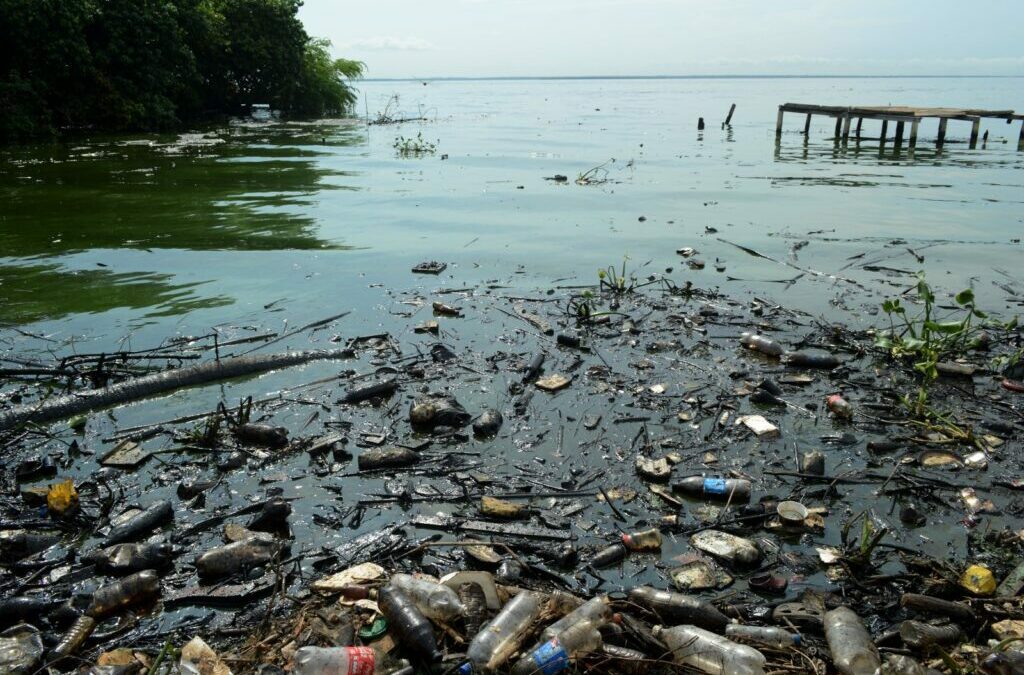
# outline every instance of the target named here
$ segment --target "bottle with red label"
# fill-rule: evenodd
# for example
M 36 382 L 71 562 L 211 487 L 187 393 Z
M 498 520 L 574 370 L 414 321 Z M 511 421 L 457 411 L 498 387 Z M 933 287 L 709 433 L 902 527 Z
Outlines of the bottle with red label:
M 336 647 L 326 648 L 307 646 L 297 650 L 293 657 L 293 674 L 298 675 L 388 675 L 409 666 L 407 661 L 395 659 L 371 647 Z
M 853 409 L 850 403 L 844 399 L 840 394 L 834 394 L 827 397 L 826 403 L 829 410 L 838 418 L 849 420 L 853 417 Z
M 657 528 L 652 528 L 640 532 L 623 534 L 621 538 L 623 545 L 631 551 L 636 551 L 659 550 L 662 544 L 662 536 L 660 532 Z

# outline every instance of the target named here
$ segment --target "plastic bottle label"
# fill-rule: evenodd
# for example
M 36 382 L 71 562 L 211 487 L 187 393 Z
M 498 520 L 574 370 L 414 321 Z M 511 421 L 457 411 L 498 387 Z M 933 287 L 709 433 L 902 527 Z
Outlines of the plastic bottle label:
M 374 675 L 375 669 L 375 654 L 373 649 L 368 647 L 348 647 L 349 665 L 346 675 Z
M 553 675 L 565 669 L 569 666 L 569 659 L 567 654 L 556 637 L 541 646 L 533 653 L 533 658 L 538 667 L 540 672 L 544 675 Z
M 704 478 L 704 492 L 707 494 L 712 494 L 721 495 L 726 494 L 727 490 L 726 483 L 726 479 L 718 478 Z

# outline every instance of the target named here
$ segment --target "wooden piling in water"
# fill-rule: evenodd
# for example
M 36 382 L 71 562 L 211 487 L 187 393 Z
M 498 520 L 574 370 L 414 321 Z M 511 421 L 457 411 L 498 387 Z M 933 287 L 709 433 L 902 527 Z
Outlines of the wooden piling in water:
M 733 115 L 736 108 L 736 104 L 734 102 L 731 106 L 726 119 L 725 118 L 724 126 L 730 126 Z
M 902 145 L 907 122 L 910 122 L 909 147 L 915 147 L 921 120 L 929 117 L 939 121 L 939 132 L 935 142 L 938 147 L 946 142 L 947 121 L 951 119 L 972 122 L 970 148 L 976 148 L 979 136 L 981 118 L 1003 119 L 1008 123 L 1020 120 L 1022 125 L 1018 141 L 1018 148 L 1024 150 L 1024 114 L 1018 114 L 1011 110 L 992 110 L 949 108 L 925 108 L 901 106 L 856 106 L 848 107 L 787 103 L 779 106 L 776 129 L 776 137 L 781 138 L 783 119 L 786 112 L 805 114 L 804 134 L 805 138 L 809 136 L 810 125 L 813 115 L 824 115 L 835 119 L 834 140 L 846 142 L 849 137 L 852 118 L 857 117 L 856 137 L 860 139 L 864 119 L 876 119 L 882 121 L 881 145 L 887 141 L 888 121 L 897 122 L 896 145 Z

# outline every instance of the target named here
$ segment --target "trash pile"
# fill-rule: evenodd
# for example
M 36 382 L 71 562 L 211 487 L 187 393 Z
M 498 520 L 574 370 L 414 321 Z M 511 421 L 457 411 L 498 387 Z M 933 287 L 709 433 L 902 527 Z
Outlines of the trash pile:
M 305 335 L 304 331 L 216 340 L 186 336 L 144 352 L 68 357 L 48 362 L 17 347 L 21 372 L 8 368 L 0 390 L 0 440 L 5 455 L 0 506 L 0 672 L 181 673 L 476 673 L 639 672 L 907 674 L 942 672 L 1024 673 L 1024 545 L 1021 455 L 1021 331 L 1013 321 L 972 323 L 954 343 L 928 334 L 953 335 L 949 325 L 907 332 L 855 329 L 761 298 L 741 301 L 653 274 L 645 282 L 610 268 L 588 291 L 512 298 L 478 288 L 395 293 L 381 332 L 349 338 L 341 349 L 250 357 L 242 351 Z M 147 423 L 129 427 L 104 408 L 173 378 L 192 386 L 241 373 L 302 365 L 308 382 L 283 386 L 266 398 L 229 405 L 227 393 L 253 391 L 251 380 L 177 399 L 190 413 L 167 420 L 166 398 L 124 409 Z M 343 319 L 338 316 L 303 327 L 312 334 Z M 77 416 L 59 420 L 66 398 Z M 176 365 L 171 371 L 151 367 L 156 358 Z M 93 394 L 117 388 L 117 402 Z M 901 306 L 888 304 L 886 314 L 909 315 Z M 972 298 L 955 299 L 976 317 Z M 69 396 L 52 399 L 55 380 Z M 46 409 L 48 427 L 32 419 Z

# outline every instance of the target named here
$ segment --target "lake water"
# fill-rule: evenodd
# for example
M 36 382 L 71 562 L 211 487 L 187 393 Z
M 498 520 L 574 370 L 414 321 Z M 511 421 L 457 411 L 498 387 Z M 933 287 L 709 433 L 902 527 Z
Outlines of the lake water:
M 391 442 L 406 439 L 405 400 L 422 387 L 444 388 L 457 378 L 459 399 L 474 413 L 489 405 L 508 411 L 519 363 L 550 344 L 477 301 L 480 297 L 554 299 L 597 281 L 597 269 L 615 265 L 641 277 L 666 271 L 675 282 L 808 312 L 796 331 L 811 330 L 812 314 L 860 327 L 875 325 L 881 297 L 908 290 L 921 268 L 941 293 L 974 285 L 980 306 L 1004 315 L 1020 310 L 1023 294 L 1024 153 L 1015 150 L 1019 127 L 989 120 L 987 144 L 968 149 L 969 123 L 950 122 L 948 145 L 936 151 L 933 126 L 923 123 L 916 151 L 878 145 L 876 123 L 867 122 L 860 143 L 833 144 L 831 121 L 820 119 L 805 140 L 800 117 L 792 116 L 778 145 L 773 131 L 779 103 L 941 105 L 1024 110 L 1024 79 L 999 79 L 696 79 L 367 82 L 359 85 L 370 116 L 384 109 L 428 120 L 380 127 L 347 121 L 234 125 L 187 134 L 94 138 L 2 150 L 0 164 L 0 316 L 4 359 L 49 361 L 55 355 L 153 347 L 171 337 L 219 334 L 224 340 L 290 330 L 346 311 L 351 313 L 321 330 L 299 332 L 267 349 L 324 347 L 355 336 L 390 333 L 406 358 L 429 351 L 433 338 L 412 333 L 437 298 L 468 308 L 471 319 L 445 322 L 441 339 L 459 354 L 459 367 L 427 362 L 428 380 L 405 382 L 401 395 L 382 409 L 336 405 L 349 376 L 391 372 L 391 352 L 363 349 L 357 362 L 330 362 L 188 391 L 90 416 L 80 447 L 101 454 L 117 431 L 236 404 L 244 396 L 275 399 L 262 417 L 307 438 L 341 428 L 357 445 L 378 433 Z M 494 475 L 557 484 L 596 471 L 607 487 L 631 485 L 645 493 L 631 462 L 641 423 L 609 420 L 658 410 L 642 432 L 675 442 L 686 458 L 676 473 L 736 470 L 757 476 L 766 464 L 792 468 L 795 451 L 819 446 L 824 435 L 853 429 L 830 421 L 820 404 L 836 385 L 819 376 L 812 388 L 791 391 L 819 411 L 772 411 L 784 433 L 779 443 L 727 442 L 716 428 L 715 400 L 732 400 L 736 369 L 749 368 L 751 379 L 778 367 L 736 352 L 739 314 L 725 316 L 708 339 L 662 331 L 687 343 L 665 356 L 648 356 L 642 339 L 613 338 L 626 351 L 621 369 L 604 378 L 591 354 L 577 384 L 553 399 L 539 394 L 527 416 L 518 415 L 492 443 L 467 442 L 466 465 Z M 117 505 L 172 499 L 179 524 L 200 522 L 216 509 L 237 508 L 275 488 L 294 501 L 295 549 L 310 555 L 410 516 L 406 508 L 354 510 L 357 499 L 396 488 L 382 476 L 353 476 L 354 465 L 327 467 L 297 452 L 220 474 L 212 456 L 183 453 L 173 425 L 143 445 L 166 455 L 114 480 L 124 491 Z M 894 528 L 896 541 L 939 556 L 964 554 L 967 534 L 953 493 L 931 513 L 926 536 L 901 527 L 893 504 L 864 485 L 849 487 L 819 541 L 836 545 L 846 504 L 867 505 Z M 62 473 L 82 482 L 96 476 L 98 454 L 73 454 L 71 430 L 56 424 L 53 434 L 21 444 L 19 457 L 39 451 L 59 457 Z M 891 459 L 870 457 L 862 441 L 885 438 L 886 428 L 858 427 L 856 447 L 829 448 L 828 470 L 890 470 Z M 603 507 L 591 500 L 573 532 L 591 546 L 615 536 Z M 696 386 L 703 386 L 711 404 L 696 425 L 681 424 L 674 406 Z M 183 480 L 217 479 L 204 509 L 178 501 L 174 490 Z M 416 495 L 462 494 L 451 474 L 410 481 Z M 668 583 L 646 559 L 617 575 L 621 583 Z M 393 144 L 421 133 L 437 152 L 417 157 L 400 157 Z M 1018 442 L 1012 441 L 990 474 L 1020 475 Z M 449 263 L 440 277 L 413 276 L 409 268 L 426 259 Z M 622 507 L 632 520 L 651 517 L 650 495 Z M 574 352 L 551 352 L 550 369 L 581 366 Z M 664 377 L 668 398 L 644 402 L 652 377 Z M 756 494 L 783 494 L 792 486 L 773 478 L 758 484 Z M 675 250 L 696 248 L 706 267 L 692 271 Z M 462 508 L 450 499 L 411 508 L 419 514 Z M 662 551 L 665 563 L 688 548 L 673 536 Z M 200 551 L 221 542 L 213 527 L 192 547 Z M 809 584 L 828 585 L 814 562 L 804 566 Z M 603 415 L 602 427 L 583 429 L 583 414 Z M 805 538 L 787 548 L 816 560 Z M 719 127 L 732 102 L 738 106 L 730 129 Z M 599 165 L 596 185 L 574 180 Z M 662 370 L 641 370 L 632 360 L 649 358 Z M 854 401 L 880 405 L 870 387 Z M 167 587 L 190 583 L 187 565 Z M 553 321 L 561 309 L 535 302 Z M 286 390 L 328 376 L 332 382 Z
M 734 294 L 765 288 L 757 280 L 790 278 L 794 270 L 743 253 L 718 239 L 739 243 L 782 261 L 800 241 L 798 261 L 822 272 L 871 279 L 856 264 L 869 262 L 912 271 L 920 266 L 909 252 L 883 245 L 899 237 L 925 257 L 924 267 L 954 287 L 974 278 L 981 294 L 1000 294 L 987 279 L 995 268 L 1014 275 L 1020 261 L 1024 190 L 1024 153 L 1016 152 L 1018 125 L 988 120 L 989 144 L 974 150 L 956 141 L 936 152 L 933 126 L 924 122 L 917 152 L 878 149 L 878 122 L 866 122 L 863 141 L 843 147 L 832 144 L 832 122 L 822 117 L 804 143 L 801 118 L 791 116 L 778 148 L 773 133 L 778 103 L 940 105 L 1024 110 L 1024 80 L 1017 78 L 955 79 L 713 79 L 364 82 L 360 110 L 375 115 L 397 94 L 396 112 L 427 117 L 429 122 L 374 127 L 338 121 L 234 126 L 181 135 L 81 139 L 0 151 L 0 322 L 89 339 L 99 349 L 131 336 L 139 343 L 259 318 L 271 302 L 297 324 L 348 308 L 371 323 L 377 285 L 403 288 L 413 283 L 407 269 L 421 259 L 445 260 L 454 274 L 441 282 L 456 285 L 500 278 L 522 285 L 593 283 L 596 269 L 630 258 L 629 268 L 659 270 L 679 263 L 673 252 L 682 245 L 696 247 L 709 266 L 687 278 Z M 807 275 L 786 290 L 788 301 L 819 310 L 836 289 Z M 420 134 L 438 146 L 435 155 L 404 159 L 392 148 L 396 137 Z M 573 184 L 578 174 L 603 163 L 609 183 L 583 186 Z M 953 121 L 948 128 L 951 141 L 966 140 L 971 125 Z M 731 129 L 719 128 L 731 103 L 738 104 Z M 571 178 L 567 185 L 544 180 L 557 173 Z M 708 122 L 703 134 L 695 129 L 699 115 Z

